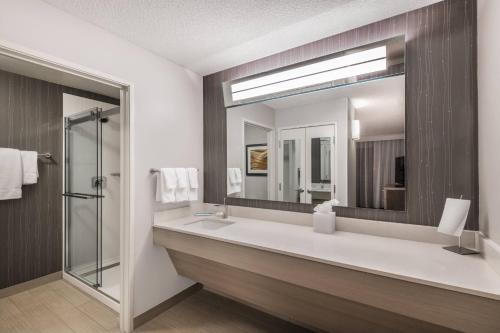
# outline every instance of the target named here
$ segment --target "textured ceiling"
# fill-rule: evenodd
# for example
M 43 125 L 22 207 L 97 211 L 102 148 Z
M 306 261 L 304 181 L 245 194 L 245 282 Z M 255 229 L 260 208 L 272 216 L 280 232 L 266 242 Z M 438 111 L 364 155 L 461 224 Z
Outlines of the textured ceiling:
M 437 0 L 192 0 L 43 0 L 71 14 L 96 25 L 155 53 L 203 75 L 211 73 L 294 47 L 369 23 L 437 2 Z

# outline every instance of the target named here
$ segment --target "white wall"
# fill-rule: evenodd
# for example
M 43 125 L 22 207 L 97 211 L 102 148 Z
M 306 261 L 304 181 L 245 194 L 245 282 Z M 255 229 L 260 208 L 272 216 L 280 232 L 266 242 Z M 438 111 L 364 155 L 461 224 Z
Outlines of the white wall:
M 479 132 L 479 178 L 480 230 L 494 241 L 500 245 L 500 207 L 499 203 L 500 193 L 500 178 L 498 172 L 500 164 L 500 154 L 498 150 L 500 143 L 500 111 L 498 105 L 498 94 L 500 90 L 500 68 L 497 63 L 500 56 L 500 44 L 498 40 L 498 33 L 500 29 L 500 0 L 478 0 L 478 90 L 479 112 L 478 120 Z
M 116 114 L 108 117 L 108 122 L 102 124 L 102 174 L 107 180 L 102 192 L 104 196 L 102 200 L 102 254 L 103 266 L 120 262 L 120 178 L 110 174 L 120 170 L 120 115 Z M 95 264 L 96 243 L 95 238 L 95 221 L 96 217 L 93 208 L 89 209 L 89 205 L 95 206 L 95 200 L 80 200 L 76 199 L 72 201 L 74 205 L 79 205 L 82 213 L 91 215 L 82 215 L 77 212 L 72 212 L 71 244 L 72 252 L 72 265 L 88 263 L 88 259 Z M 74 175 L 73 180 L 78 183 L 75 192 L 82 192 L 84 187 L 94 193 L 91 187 L 91 179 L 95 174 L 95 160 L 96 138 L 95 125 L 75 126 L 74 131 L 78 131 L 82 129 L 90 129 L 90 133 L 83 133 L 85 137 L 89 136 L 91 148 L 79 146 L 86 141 L 78 140 L 71 147 L 72 155 L 78 158 L 85 156 L 85 153 L 91 153 L 91 172 L 86 174 L 85 169 L 81 170 L 81 165 L 72 161 L 71 168 Z M 66 117 L 94 107 L 100 107 L 104 111 L 117 107 L 114 105 L 69 94 L 63 94 L 63 116 Z M 79 269 L 73 266 L 73 269 Z
M 275 128 L 275 111 L 271 108 L 261 103 L 257 103 L 239 107 L 231 108 L 227 109 L 227 168 L 241 168 L 243 177 L 246 178 L 245 171 L 245 155 L 243 122 L 245 120 L 271 128 Z M 268 156 L 269 160 L 274 157 Z M 247 183 L 245 179 L 243 183 Z
M 189 286 L 192 282 L 177 275 L 164 248 L 153 246 L 152 233 L 152 215 L 154 209 L 163 209 L 153 204 L 154 182 L 148 171 L 150 167 L 173 166 L 191 166 L 199 168 L 203 175 L 202 77 L 173 63 L 163 59 L 91 24 L 85 22 L 38 0 L 0 0 L 0 39 L 40 52 L 124 79 L 134 83 L 135 90 L 134 103 L 135 114 L 133 134 L 135 172 L 134 176 L 135 190 L 135 223 L 133 227 L 135 232 L 135 283 L 134 310 L 136 315 L 140 314 Z
M 319 103 L 285 109 L 275 110 L 276 114 L 276 128 L 294 126 L 315 124 L 329 122 L 329 123 L 336 122 L 337 126 L 336 145 L 337 154 L 336 171 L 337 198 L 343 205 L 347 205 L 348 199 L 348 98 L 341 98 L 339 99 L 324 101 Z

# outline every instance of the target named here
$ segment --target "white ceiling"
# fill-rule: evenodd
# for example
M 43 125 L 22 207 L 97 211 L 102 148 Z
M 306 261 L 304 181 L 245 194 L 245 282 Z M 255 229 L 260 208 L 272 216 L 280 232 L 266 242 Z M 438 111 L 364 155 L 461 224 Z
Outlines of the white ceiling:
M 350 99 L 356 111 L 355 118 L 360 121 L 361 134 L 361 138 L 392 135 L 403 134 L 405 130 L 405 75 L 400 75 L 392 77 L 364 82 L 341 87 L 275 99 L 263 102 L 266 105 L 276 110 L 284 110 L 307 105 L 315 104 L 346 97 Z
M 335 34 L 344 31 L 434 3 L 441 0 L 234 0 L 43 0 L 71 14 L 96 25 L 176 63 L 203 75 L 212 73 Z

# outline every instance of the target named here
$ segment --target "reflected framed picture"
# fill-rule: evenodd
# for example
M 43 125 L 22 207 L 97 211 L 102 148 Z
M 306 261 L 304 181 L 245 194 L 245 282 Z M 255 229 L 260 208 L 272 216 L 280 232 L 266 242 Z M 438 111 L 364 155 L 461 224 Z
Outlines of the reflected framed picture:
M 268 168 L 268 146 L 265 144 L 253 144 L 249 145 L 246 145 L 246 176 L 267 176 Z

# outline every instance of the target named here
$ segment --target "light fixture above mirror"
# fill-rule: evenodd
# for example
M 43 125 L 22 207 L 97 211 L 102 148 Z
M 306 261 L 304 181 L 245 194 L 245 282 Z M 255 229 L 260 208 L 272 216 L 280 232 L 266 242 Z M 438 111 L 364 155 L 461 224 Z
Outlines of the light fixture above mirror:
M 233 101 L 237 101 L 260 96 L 272 94 L 319 84 L 349 77 L 380 71 L 387 70 L 386 45 L 323 61 L 312 64 L 302 66 L 276 73 L 232 84 L 231 91 Z
M 359 82 L 376 78 L 404 73 L 404 37 L 397 37 L 391 39 L 371 44 L 351 50 L 345 51 L 286 67 L 279 70 L 263 73 L 253 76 L 223 83 L 223 87 L 225 106 L 230 107 L 317 90 Z

